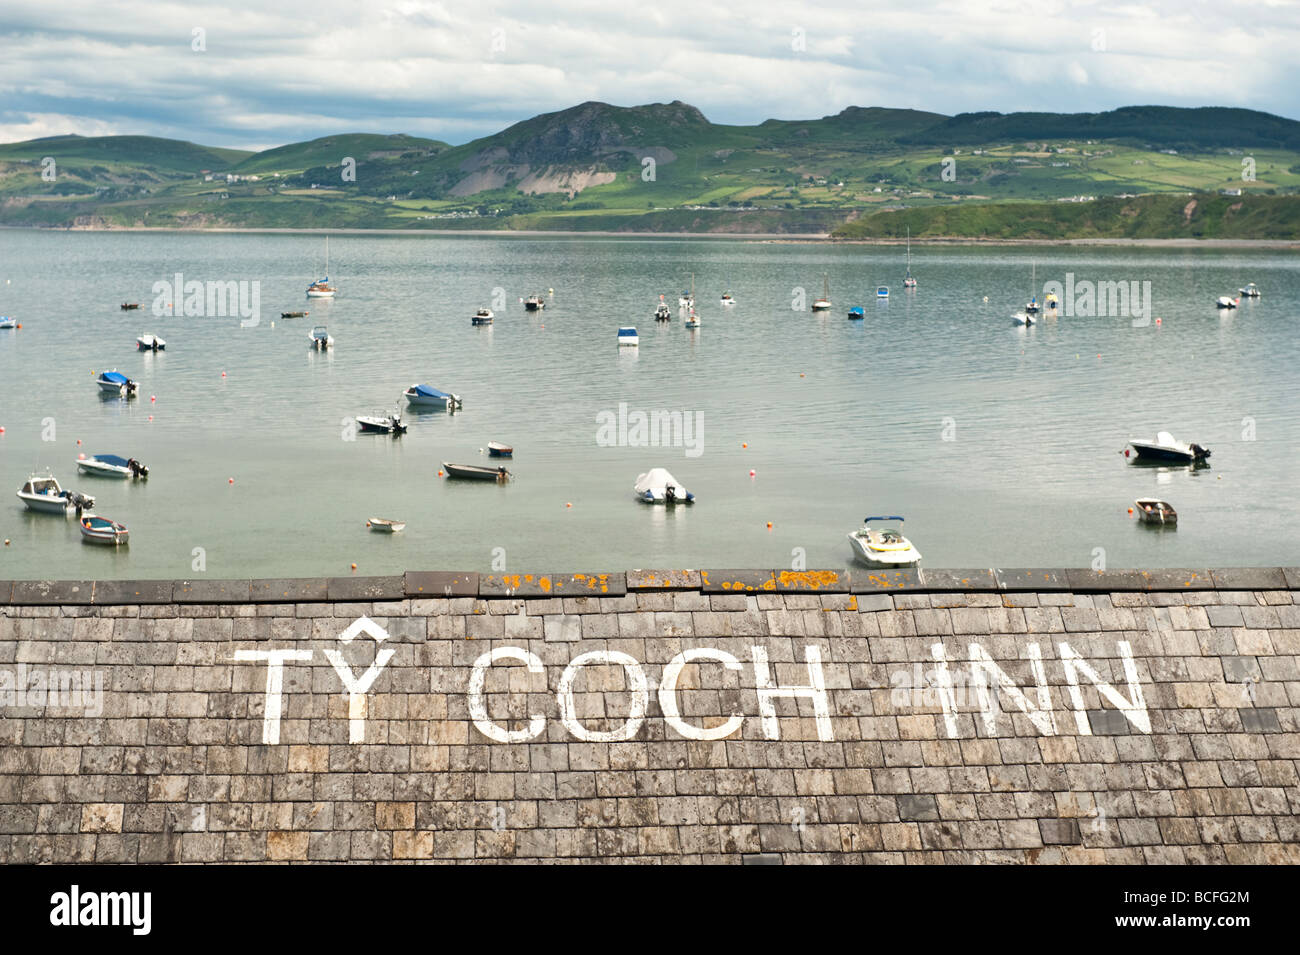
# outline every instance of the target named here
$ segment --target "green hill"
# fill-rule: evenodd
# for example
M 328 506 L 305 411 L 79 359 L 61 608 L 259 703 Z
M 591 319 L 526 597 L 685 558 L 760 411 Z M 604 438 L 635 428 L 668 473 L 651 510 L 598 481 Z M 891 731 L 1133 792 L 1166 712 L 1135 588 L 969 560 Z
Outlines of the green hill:
M 1200 228 L 1261 237 L 1292 236 L 1290 204 L 1256 201 L 1300 195 L 1300 122 L 1251 110 L 1138 106 L 1101 113 L 971 113 L 950 117 L 918 110 L 852 107 L 817 120 L 769 120 L 750 127 L 716 124 L 682 101 L 629 107 L 589 102 L 515 123 L 497 133 L 459 146 L 408 135 L 338 134 L 250 154 L 149 137 L 58 137 L 0 146 L 0 224 L 63 227 L 455 228 L 779 232 L 884 229 L 904 211 L 943 235 L 1131 234 L 1128 219 L 1105 220 L 1114 198 L 1153 234 L 1186 235 L 1190 226 L 1172 214 L 1157 216 L 1146 197 L 1163 195 L 1172 209 L 1190 193 L 1204 195 L 1203 209 L 1218 208 L 1219 193 L 1240 191 L 1249 202 Z M 54 156 L 59 174 L 52 182 L 42 177 L 41 158 Z M 341 175 L 347 157 L 356 162 L 355 177 Z

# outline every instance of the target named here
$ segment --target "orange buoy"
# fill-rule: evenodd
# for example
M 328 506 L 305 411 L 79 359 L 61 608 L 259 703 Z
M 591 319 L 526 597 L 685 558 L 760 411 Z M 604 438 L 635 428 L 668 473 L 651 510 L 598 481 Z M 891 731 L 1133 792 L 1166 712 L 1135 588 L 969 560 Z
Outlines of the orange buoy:
M 153 420 L 153 415 L 149 415 L 148 418 L 148 419 L 151 423 Z
M 222 379 L 223 378 L 226 378 L 227 376 L 226 372 L 224 370 L 221 374 Z
M 351 563 L 351 569 L 354 573 L 355 572 L 357 568 L 357 564 L 355 562 Z
M 156 402 L 156 395 L 151 395 L 150 397 L 150 401 L 152 402 Z
M 1127 513 L 1131 516 L 1133 513 L 1133 508 L 1129 507 Z
M 771 530 L 773 526 L 772 522 L 768 521 L 766 527 L 767 525 L 767 529 Z
M 1155 323 L 1158 327 L 1162 324 L 1162 320 L 1159 316 L 1155 319 Z
M 747 448 L 747 443 L 742 443 L 742 448 Z
M 750 469 L 749 475 L 751 478 L 756 476 L 756 472 L 754 469 Z
M 228 484 L 233 485 L 234 481 L 233 477 L 229 477 L 231 478 L 228 478 Z
M 443 471 L 440 469 L 437 473 L 438 476 L 441 477 L 443 476 Z
M 78 454 L 78 460 L 85 460 L 85 456 L 84 452 Z

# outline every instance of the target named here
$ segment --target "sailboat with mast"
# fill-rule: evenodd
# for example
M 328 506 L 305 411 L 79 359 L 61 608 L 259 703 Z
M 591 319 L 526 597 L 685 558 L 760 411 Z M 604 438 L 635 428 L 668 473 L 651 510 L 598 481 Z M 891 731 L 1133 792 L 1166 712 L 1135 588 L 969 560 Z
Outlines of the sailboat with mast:
M 828 310 L 833 306 L 829 299 L 829 287 L 828 274 L 824 272 L 824 285 L 823 296 L 811 304 L 811 310 L 815 312 Z
M 1029 315 L 1037 314 L 1040 310 L 1040 306 L 1036 298 L 1036 262 L 1032 264 L 1031 279 L 1031 298 L 1026 304 L 1024 308 L 1025 313 Z
M 329 240 L 327 235 L 325 242 L 325 274 L 323 278 L 315 281 L 308 286 L 306 292 L 307 298 L 333 298 L 338 290 L 330 284 L 329 273 Z
M 903 283 L 905 288 L 916 288 L 918 283 L 916 279 L 912 276 L 910 269 L 910 225 L 907 229 L 907 263 L 906 276 Z

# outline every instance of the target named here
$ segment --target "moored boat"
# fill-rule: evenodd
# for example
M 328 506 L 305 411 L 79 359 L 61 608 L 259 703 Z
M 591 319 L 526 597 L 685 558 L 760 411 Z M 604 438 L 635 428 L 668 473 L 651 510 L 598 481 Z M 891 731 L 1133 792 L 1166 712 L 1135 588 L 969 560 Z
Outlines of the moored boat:
M 1257 298 L 1261 297 L 1260 291 L 1255 283 L 1252 282 L 1239 289 L 1239 293 L 1240 297 L 1253 298 Z
M 16 329 L 20 327 L 16 320 L 8 316 L 0 316 L 0 330 L 12 329 Z
M 138 349 L 142 351 L 154 351 L 165 350 L 166 346 L 166 342 L 154 334 L 142 334 L 136 341 Z
M 504 466 L 495 468 L 486 467 L 475 465 L 462 465 L 443 462 L 443 468 L 448 478 L 484 481 L 495 481 L 501 483 L 506 483 L 512 475 Z
M 684 323 L 684 327 L 688 329 L 696 329 L 700 327 L 700 320 L 698 315 L 692 308 Z
M 524 301 L 524 306 L 526 311 L 538 311 L 543 310 L 546 306 L 546 302 L 543 296 L 536 294 L 528 297 Z
M 329 239 L 327 235 L 325 242 L 325 272 L 324 277 L 313 282 L 307 287 L 306 294 L 308 298 L 333 298 L 338 290 L 331 283 L 329 277 Z
M 458 395 L 445 392 L 424 384 L 413 384 L 403 393 L 411 407 L 423 407 L 456 410 L 462 406 L 462 400 Z
M 912 276 L 910 269 L 910 225 L 907 229 L 907 261 L 906 274 L 903 283 L 904 288 L 916 288 L 918 283 L 916 279 Z
M 619 346 L 629 346 L 634 347 L 639 345 L 639 339 L 636 328 L 632 326 L 619 327 L 617 337 Z
M 1176 524 L 1178 519 L 1177 514 L 1173 507 L 1165 501 L 1153 498 L 1137 498 L 1134 503 L 1134 513 L 1142 523 L 1171 525 Z
M 309 333 L 309 338 L 312 348 L 319 350 L 325 350 L 332 349 L 335 340 L 329 335 L 325 326 L 315 326 Z
M 83 540 L 94 543 L 100 543 L 116 546 L 128 544 L 129 539 L 129 529 L 124 525 L 104 517 L 92 515 L 83 515 L 79 522 Z
M 729 291 L 723 293 L 720 301 L 723 306 L 730 306 L 735 305 L 735 300 Z
M 291 311 L 281 312 L 280 315 L 282 319 L 306 317 L 309 315 L 309 311 Z
M 864 309 L 858 305 L 848 310 L 847 317 L 850 320 L 863 320 L 865 316 Z
M 1014 324 L 1020 326 L 1031 326 L 1036 324 L 1036 320 L 1030 315 L 1022 313 L 1012 314 L 1011 318 Z
M 896 521 L 901 524 L 905 518 L 896 516 L 870 516 L 865 518 L 862 527 L 847 535 L 856 555 L 866 563 L 876 566 L 906 566 L 918 563 L 921 559 L 921 555 L 909 540 L 903 536 L 900 529 L 871 527 L 872 522 Z
M 122 303 L 120 307 L 122 311 L 131 310 L 136 310 L 141 307 L 140 303 Z
M 1220 309 L 1234 309 L 1238 307 L 1239 299 L 1233 299 L 1227 296 L 1221 296 L 1216 299 L 1216 307 Z
M 512 457 L 513 453 L 513 447 L 497 442 L 489 442 L 487 448 L 490 457 Z
M 95 506 L 93 498 L 70 490 L 62 489 L 54 477 L 48 473 L 44 475 L 32 475 L 16 493 L 28 509 L 45 513 L 66 513 L 67 509 L 73 508 L 78 511 Z
M 696 497 L 679 483 L 671 473 L 662 468 L 653 468 L 647 472 L 639 475 L 634 485 L 634 496 L 643 503 L 674 505 L 679 504 L 693 504 Z
M 138 383 L 114 370 L 102 373 L 97 377 L 96 382 L 102 393 L 127 397 L 135 397 L 138 392 Z
M 99 454 L 77 460 L 78 470 L 82 473 L 97 476 L 124 479 L 148 479 L 149 468 L 132 458 L 124 458 L 118 455 L 106 454 Z
M 402 521 L 372 517 L 367 522 L 367 527 L 376 532 L 393 534 L 404 530 L 406 523 Z
M 494 321 L 494 314 L 489 308 L 480 308 L 471 319 L 472 326 L 479 326 L 492 325 Z
M 1128 448 L 1123 451 L 1126 457 L 1130 457 L 1130 449 L 1137 458 L 1144 460 L 1190 464 L 1202 462 L 1211 456 L 1211 451 L 1195 443 L 1186 443 L 1176 440 L 1171 433 L 1163 431 L 1158 433 L 1155 439 L 1130 439 Z
M 811 306 L 813 312 L 829 310 L 832 306 L 829 296 L 829 287 L 828 274 L 824 272 L 824 285 L 823 296 L 819 299 L 814 301 Z
M 663 296 L 661 294 L 660 301 L 654 313 L 654 318 L 656 322 L 671 321 L 671 311 L 669 307 L 663 300 Z
M 366 433 L 378 433 L 400 435 L 407 431 L 407 426 L 402 422 L 400 413 L 393 412 L 374 415 L 358 415 L 355 420 L 361 432 Z
M 889 290 L 887 286 L 879 286 L 876 293 L 878 300 L 888 299 L 889 295 Z

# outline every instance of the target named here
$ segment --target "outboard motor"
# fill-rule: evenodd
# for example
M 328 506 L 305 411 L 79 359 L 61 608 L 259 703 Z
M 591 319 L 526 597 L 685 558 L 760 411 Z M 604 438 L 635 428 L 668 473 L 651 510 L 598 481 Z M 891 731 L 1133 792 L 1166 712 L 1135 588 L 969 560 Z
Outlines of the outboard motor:
M 148 468 L 134 459 L 128 459 L 128 466 L 134 478 L 147 478 L 148 474 Z
M 1211 455 L 1210 451 L 1197 444 L 1194 443 L 1189 445 L 1190 450 L 1192 451 L 1193 455 L 1196 460 L 1203 460 L 1208 459 Z

